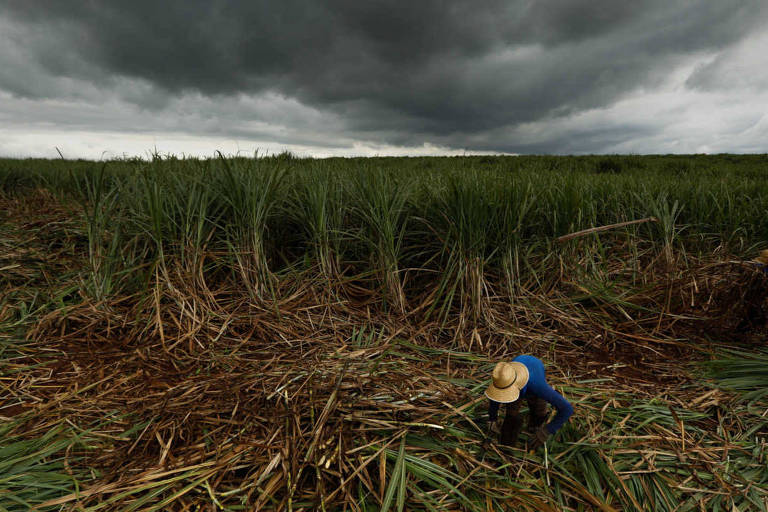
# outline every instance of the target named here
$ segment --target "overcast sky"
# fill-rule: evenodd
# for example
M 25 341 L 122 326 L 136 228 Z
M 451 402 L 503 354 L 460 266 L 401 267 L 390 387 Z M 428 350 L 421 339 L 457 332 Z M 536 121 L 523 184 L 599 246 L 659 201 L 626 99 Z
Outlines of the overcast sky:
M 302 155 L 461 154 L 467 152 L 546 153 L 667 153 L 768 152 L 768 2 L 764 0 L 560 0 L 404 1 L 210 0 L 0 0 L 0 156 L 56 156 L 56 146 L 68 157 L 95 158 L 147 154 L 149 150 L 210 156 L 217 149 L 229 154 L 290 150 Z

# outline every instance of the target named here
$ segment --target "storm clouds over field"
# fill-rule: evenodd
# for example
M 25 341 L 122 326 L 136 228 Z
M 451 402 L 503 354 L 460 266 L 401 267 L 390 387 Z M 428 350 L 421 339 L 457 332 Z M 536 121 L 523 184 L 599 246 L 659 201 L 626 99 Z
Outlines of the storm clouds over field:
M 768 65 L 768 8 L 765 1 L 570 1 L 566 2 L 518 1 L 451 2 L 422 0 L 409 2 L 355 1 L 122 1 L 0 0 L 0 154 L 53 156 L 57 145 L 70 156 L 140 153 L 155 146 L 162 151 L 208 154 L 218 148 L 228 152 L 289 149 L 306 154 L 409 154 L 478 151 L 538 153 L 631 152 L 768 152 Z

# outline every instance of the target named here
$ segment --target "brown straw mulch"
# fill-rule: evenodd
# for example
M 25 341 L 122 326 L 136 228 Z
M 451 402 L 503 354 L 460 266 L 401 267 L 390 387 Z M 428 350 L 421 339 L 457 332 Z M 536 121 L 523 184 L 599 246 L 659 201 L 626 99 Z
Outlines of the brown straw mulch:
M 683 398 L 676 386 L 689 380 L 684 367 L 668 365 L 668 357 L 694 356 L 691 347 L 668 339 L 612 330 L 586 330 L 590 318 L 563 319 L 556 330 L 502 323 L 504 315 L 497 310 L 493 318 L 495 329 L 477 328 L 460 336 L 455 353 L 446 348 L 453 337 L 437 324 L 409 324 L 408 319 L 393 320 L 389 315 L 373 316 L 369 307 L 316 294 L 313 287 L 276 304 L 255 305 L 225 290 L 195 295 L 179 283 L 157 283 L 156 303 L 147 305 L 129 297 L 107 304 L 87 304 L 51 313 L 28 335 L 41 346 L 41 357 L 29 356 L 40 365 L 11 385 L 18 397 L 27 393 L 37 424 L 30 432 L 40 431 L 63 418 L 84 428 L 110 418 L 110 422 L 91 433 L 108 441 L 109 449 L 83 451 L 81 464 L 99 472 L 99 479 L 78 498 L 84 506 L 170 476 L 189 472 L 206 478 L 214 491 L 247 487 L 246 497 L 257 508 L 268 504 L 282 509 L 289 502 L 353 503 L 357 481 L 365 483 L 375 495 L 382 494 L 381 454 L 409 430 L 441 432 L 447 424 L 459 421 L 478 436 L 470 445 L 485 442 L 480 416 L 484 411 L 482 391 L 491 361 L 526 351 L 551 361 L 554 383 L 565 384 L 581 379 L 611 377 L 610 389 L 631 391 L 638 398 L 674 389 L 679 401 Z M 533 337 L 558 345 L 554 354 L 530 342 Z M 682 321 L 671 315 L 656 332 L 666 332 Z M 464 446 L 467 466 L 489 464 L 475 459 Z M 135 424 L 143 426 L 138 436 L 124 436 L 123 432 Z M 546 317 L 557 319 L 560 310 L 553 306 Z M 622 345 L 605 344 L 615 336 L 623 339 Z M 492 447 L 503 461 L 510 458 Z M 584 346 L 573 342 L 593 338 Z

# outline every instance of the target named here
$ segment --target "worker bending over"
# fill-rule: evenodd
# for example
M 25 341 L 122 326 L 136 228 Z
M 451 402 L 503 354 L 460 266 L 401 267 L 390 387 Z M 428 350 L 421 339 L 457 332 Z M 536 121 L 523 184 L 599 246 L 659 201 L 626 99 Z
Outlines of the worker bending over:
M 499 434 L 499 442 L 506 445 L 514 445 L 522 427 L 522 421 L 519 412 L 522 397 L 526 398 L 529 408 L 529 429 L 533 434 L 529 449 L 534 450 L 545 443 L 548 438 L 559 430 L 573 413 L 572 405 L 546 382 L 544 364 L 535 357 L 528 355 L 517 356 L 512 362 L 499 362 L 492 372 L 492 381 L 485 394 L 489 400 L 489 431 L 494 434 Z M 507 404 L 505 417 L 503 423 L 499 429 L 498 412 L 501 403 Z M 557 413 L 553 420 L 545 425 L 548 414 L 546 402 L 556 409 Z

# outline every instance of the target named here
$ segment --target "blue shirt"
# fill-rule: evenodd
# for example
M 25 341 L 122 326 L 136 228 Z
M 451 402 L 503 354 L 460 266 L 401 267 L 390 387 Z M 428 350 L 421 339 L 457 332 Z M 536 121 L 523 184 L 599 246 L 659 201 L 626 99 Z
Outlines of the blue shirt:
M 550 404 L 556 409 L 557 413 L 553 420 L 545 426 L 547 430 L 551 435 L 558 431 L 574 412 L 572 405 L 546 382 L 544 365 L 538 358 L 528 355 L 521 355 L 512 360 L 521 363 L 528 369 L 529 377 L 528 381 L 521 391 L 519 399 L 527 396 L 529 393 L 544 400 Z M 497 418 L 499 403 L 490 399 L 489 408 L 489 420 L 494 422 Z

